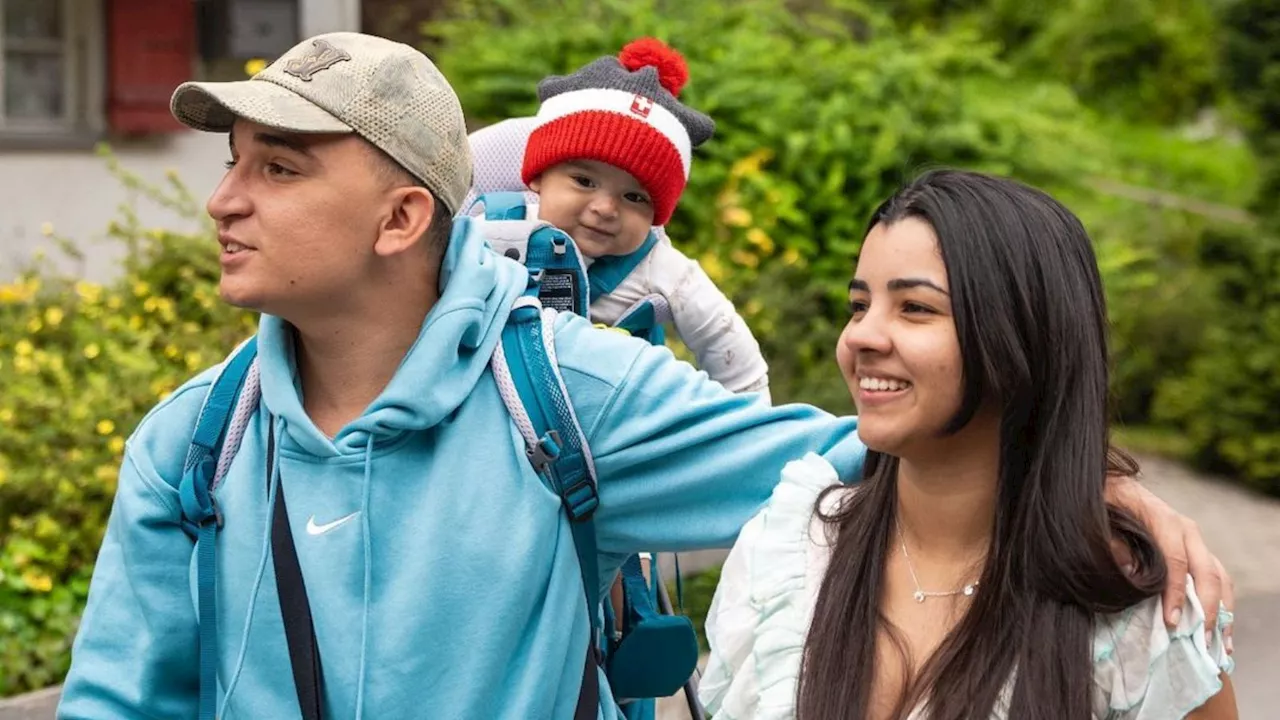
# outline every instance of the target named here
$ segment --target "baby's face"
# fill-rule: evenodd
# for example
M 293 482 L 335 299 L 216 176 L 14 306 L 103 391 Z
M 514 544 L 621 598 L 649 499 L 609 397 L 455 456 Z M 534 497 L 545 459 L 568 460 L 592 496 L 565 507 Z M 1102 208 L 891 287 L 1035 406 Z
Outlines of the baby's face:
M 644 242 L 652 226 L 654 211 L 649 194 L 632 175 L 612 165 L 592 160 L 575 160 L 553 166 L 530 183 L 530 188 L 539 195 L 539 218 L 551 223 L 571 236 L 582 254 L 592 258 L 610 255 L 625 255 L 639 248 Z

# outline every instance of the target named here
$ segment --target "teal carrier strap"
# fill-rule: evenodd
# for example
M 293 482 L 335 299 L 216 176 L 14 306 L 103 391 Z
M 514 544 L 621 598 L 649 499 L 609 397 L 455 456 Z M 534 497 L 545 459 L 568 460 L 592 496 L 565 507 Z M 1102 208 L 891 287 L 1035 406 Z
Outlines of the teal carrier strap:
M 639 265 L 659 240 L 652 230 L 641 248 L 627 256 L 598 258 L 583 272 L 584 263 L 570 236 L 540 221 L 530 220 L 523 193 L 488 193 L 475 200 L 486 209 L 480 228 L 494 251 L 525 264 L 529 273 L 529 287 L 514 309 L 492 366 L 503 398 L 524 439 L 531 462 L 546 485 L 561 498 L 573 531 L 590 619 L 593 646 L 601 651 L 608 681 L 628 720 L 653 720 L 657 697 L 669 696 L 684 688 L 695 718 L 703 717 L 693 688 L 698 654 L 696 634 L 688 618 L 672 613 L 656 562 L 651 563 L 649 580 L 642 575 L 639 556 L 629 557 L 622 569 L 624 602 L 615 618 L 610 603 L 601 603 L 596 542 L 591 513 L 598 502 L 595 473 L 586 439 L 577 422 L 554 356 L 553 310 L 589 317 L 589 301 L 615 288 Z M 663 342 L 662 324 L 672 318 L 666 299 L 657 294 L 645 297 L 623 314 L 616 326 L 657 345 Z M 570 283 L 549 272 L 576 274 L 572 303 L 559 302 Z
M 228 436 L 228 430 L 247 378 L 256 358 L 257 344 L 256 336 L 244 344 L 230 357 L 210 388 L 197 422 L 189 448 L 179 489 L 183 529 L 194 539 L 197 558 L 197 590 L 199 657 L 199 720 L 215 720 L 217 705 L 216 532 L 223 526 L 223 518 L 213 493 L 227 462 L 220 462 Z M 240 437 L 232 437 L 234 445 L 238 445 Z

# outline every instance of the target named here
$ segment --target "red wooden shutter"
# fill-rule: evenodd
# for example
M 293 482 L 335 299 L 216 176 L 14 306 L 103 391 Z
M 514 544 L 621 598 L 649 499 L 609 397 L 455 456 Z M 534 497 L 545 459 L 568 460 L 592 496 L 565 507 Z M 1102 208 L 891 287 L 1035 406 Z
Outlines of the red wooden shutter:
M 132 135 L 175 131 L 182 127 L 169 113 L 169 99 L 177 85 L 191 78 L 195 51 L 195 3 L 191 0 L 109 0 L 106 7 L 108 63 L 107 115 L 111 130 L 116 133 Z

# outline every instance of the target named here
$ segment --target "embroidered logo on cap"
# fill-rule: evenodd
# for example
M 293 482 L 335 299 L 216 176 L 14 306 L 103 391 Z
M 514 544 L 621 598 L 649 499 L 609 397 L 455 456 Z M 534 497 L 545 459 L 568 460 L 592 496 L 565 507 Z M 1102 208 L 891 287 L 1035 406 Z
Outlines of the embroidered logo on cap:
M 347 61 L 352 59 L 350 54 L 322 39 L 316 39 L 312 43 L 314 50 L 301 57 L 289 59 L 282 69 L 285 73 L 295 76 L 304 81 L 310 81 L 316 73 L 325 70 L 342 61 Z
M 653 104 L 652 100 L 641 95 L 635 95 L 630 110 L 632 113 L 642 118 L 648 118 Z

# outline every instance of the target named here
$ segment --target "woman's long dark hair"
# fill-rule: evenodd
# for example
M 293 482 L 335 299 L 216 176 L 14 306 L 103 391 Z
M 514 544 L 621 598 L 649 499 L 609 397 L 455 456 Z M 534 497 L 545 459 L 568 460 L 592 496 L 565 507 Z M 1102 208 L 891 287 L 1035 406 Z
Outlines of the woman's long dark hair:
M 1016 680 L 1007 717 L 1023 720 L 1087 720 L 1091 713 L 1093 614 L 1119 611 L 1159 592 L 1165 583 L 1165 563 L 1147 533 L 1133 517 L 1104 503 L 1105 475 L 1137 473 L 1133 459 L 1109 447 L 1107 323 L 1102 286 L 1090 240 L 1077 217 L 1048 195 L 1010 180 L 969 172 L 945 170 L 926 173 L 880 206 L 867 228 L 917 217 L 933 227 L 945 262 L 962 361 L 963 403 L 945 431 L 954 433 L 966 425 L 985 401 L 1000 409 L 999 481 L 992 537 L 972 605 L 900 695 L 893 717 L 902 718 L 923 701 L 930 720 L 970 720 L 989 717 L 1014 668 Z M 910 669 L 904 641 L 878 608 L 897 515 L 897 458 L 870 451 L 860 492 L 847 495 L 838 509 L 823 518 L 835 544 L 807 638 L 798 691 L 797 716 L 802 720 L 866 718 L 874 680 L 877 636 L 883 631 Z M 1128 576 L 1115 560 L 1109 543 L 1113 537 L 1128 545 L 1137 568 Z

